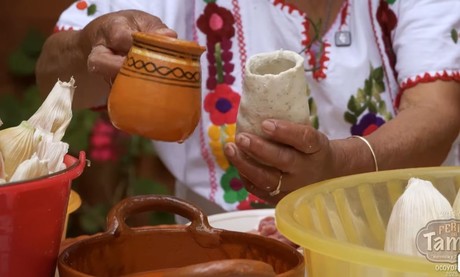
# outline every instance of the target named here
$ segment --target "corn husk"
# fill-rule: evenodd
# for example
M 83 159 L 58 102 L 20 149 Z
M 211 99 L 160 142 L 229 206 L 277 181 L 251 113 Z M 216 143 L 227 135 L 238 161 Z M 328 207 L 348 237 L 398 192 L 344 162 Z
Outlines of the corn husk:
M 4 175 L 6 180 L 9 181 L 9 177 L 11 177 L 17 168 L 24 160 L 29 159 L 36 150 L 40 138 L 34 135 L 35 130 L 27 121 L 23 121 L 20 125 L 2 130 L 0 132 L 0 152 L 2 153 L 4 161 Z
M 54 87 L 40 107 L 28 120 L 15 127 L 8 128 L 0 131 L 0 152 L 3 157 L 3 163 L 0 169 L 0 184 L 7 182 L 19 181 L 37 177 L 39 177 L 38 174 L 47 175 L 65 168 L 63 163 L 63 159 L 68 150 L 69 145 L 61 141 L 70 122 L 72 117 L 72 103 L 75 87 L 74 85 L 75 81 L 72 77 L 69 82 L 63 82 L 58 80 Z M 46 172 L 43 169 L 45 164 L 47 168 Z
M 48 167 L 49 173 L 53 173 L 65 169 L 65 164 L 63 163 L 64 157 L 68 153 L 69 146 L 67 143 L 60 141 L 53 141 L 53 134 L 49 133 L 42 133 L 40 142 L 38 143 L 37 150 L 37 155 L 40 160 L 48 161 Z
M 46 161 L 40 160 L 35 153 L 31 158 L 24 161 L 18 166 L 16 170 L 12 176 L 9 180 L 9 182 L 13 182 L 31 179 L 40 177 L 48 174 L 48 162 Z
M 1 152 L 0 153 L 0 184 L 6 183 L 6 179 L 5 168 L 3 156 Z
M 389 252 L 414 256 L 422 256 L 417 249 L 416 244 L 416 237 L 418 232 L 427 225 L 428 222 L 432 220 L 449 219 L 453 217 L 453 212 L 452 207 L 447 199 L 435 188 L 431 182 L 415 178 L 411 178 L 408 183 L 404 192 L 396 202 L 394 206 L 387 226 L 384 250 Z
M 72 77 L 69 82 L 62 82 L 59 79 L 48 96 L 36 112 L 28 121 L 32 126 L 45 132 L 53 133 L 54 141 L 60 141 L 64 135 L 72 117 L 72 104 L 75 88 L 74 84 L 76 80 Z
M 460 219 L 460 190 L 458 191 L 452 206 L 453 208 L 454 217 L 457 219 Z

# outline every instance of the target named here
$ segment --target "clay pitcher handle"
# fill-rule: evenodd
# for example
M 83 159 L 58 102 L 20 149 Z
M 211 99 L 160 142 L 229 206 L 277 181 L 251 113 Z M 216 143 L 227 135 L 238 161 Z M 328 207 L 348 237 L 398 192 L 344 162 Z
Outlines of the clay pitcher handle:
M 213 228 L 209 225 L 207 217 L 199 208 L 187 202 L 176 197 L 163 195 L 143 195 L 141 196 L 135 196 L 126 198 L 121 201 L 112 208 L 108 215 L 107 230 L 110 233 L 115 234 L 119 234 L 127 232 L 134 232 L 134 230 L 127 225 L 125 221 L 130 215 L 150 211 L 159 211 L 168 212 L 179 215 L 190 220 L 191 224 L 187 227 L 201 245 L 212 246 L 218 245 L 220 240 L 219 235 L 221 231 Z

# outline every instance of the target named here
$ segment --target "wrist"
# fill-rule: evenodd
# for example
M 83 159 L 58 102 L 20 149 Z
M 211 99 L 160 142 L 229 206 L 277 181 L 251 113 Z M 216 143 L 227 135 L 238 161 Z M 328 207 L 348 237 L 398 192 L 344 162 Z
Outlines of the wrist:
M 345 138 L 347 139 L 331 140 L 331 147 L 333 155 L 333 172 L 335 172 L 334 177 L 346 176 L 349 175 L 375 171 L 375 163 L 374 156 L 371 152 L 369 146 L 365 142 L 360 139 L 356 137 Z

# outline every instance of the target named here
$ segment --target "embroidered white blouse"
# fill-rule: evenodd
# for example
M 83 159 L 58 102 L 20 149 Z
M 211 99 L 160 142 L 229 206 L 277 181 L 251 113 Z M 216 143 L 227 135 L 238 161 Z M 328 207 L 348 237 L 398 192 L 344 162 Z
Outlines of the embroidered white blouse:
M 451 11 L 460 11 L 460 0 L 345 0 L 331 27 L 321 40 L 319 50 L 312 47 L 305 49 L 311 42 L 307 31 L 312 27 L 305 14 L 282 0 L 83 0 L 73 4 L 61 15 L 55 30 L 81 29 L 94 18 L 109 12 L 125 9 L 139 9 L 160 17 L 168 26 L 178 32 L 179 38 L 197 41 L 208 48 L 202 59 L 203 106 L 202 120 L 192 136 L 182 144 L 154 142 L 157 152 L 178 181 L 205 198 L 216 203 L 226 210 L 248 209 L 263 206 L 263 201 L 248 193 L 240 181 L 237 170 L 227 161 L 223 153 L 223 144 L 234 139 L 236 117 L 242 89 L 243 67 L 249 56 L 263 52 L 285 49 L 303 53 L 305 57 L 305 67 L 312 70 L 305 72 L 311 92 L 309 96 L 311 120 L 316 127 L 330 138 L 343 138 L 353 135 L 367 135 L 395 116 L 398 111 L 398 99 L 405 89 L 421 82 L 431 82 L 439 79 L 460 81 L 460 44 L 457 40 L 460 29 L 460 13 Z M 459 164 L 458 144 L 455 144 L 445 164 Z

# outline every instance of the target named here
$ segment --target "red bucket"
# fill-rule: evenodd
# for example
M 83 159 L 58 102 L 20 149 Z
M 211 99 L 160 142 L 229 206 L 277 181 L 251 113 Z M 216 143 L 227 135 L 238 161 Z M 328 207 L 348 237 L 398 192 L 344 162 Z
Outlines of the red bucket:
M 81 175 L 86 164 L 85 152 L 80 152 L 79 159 L 66 155 L 64 161 L 67 167 L 65 170 L 43 177 L 23 182 L 12 183 L 0 187 L 0 276 L 17 277 L 33 276 L 37 277 L 54 276 L 59 248 L 64 227 L 71 186 L 71 181 Z

